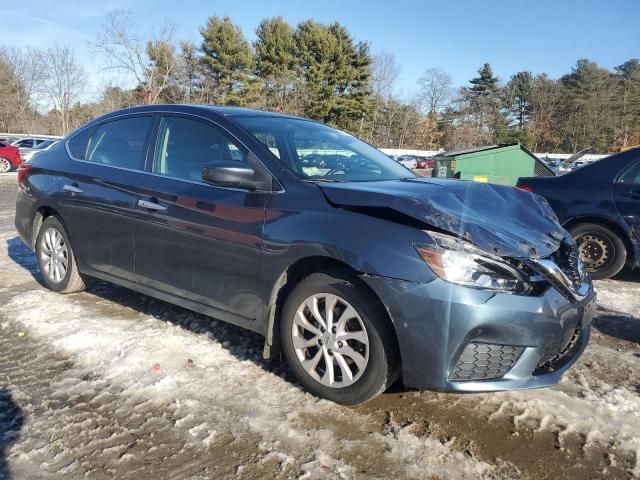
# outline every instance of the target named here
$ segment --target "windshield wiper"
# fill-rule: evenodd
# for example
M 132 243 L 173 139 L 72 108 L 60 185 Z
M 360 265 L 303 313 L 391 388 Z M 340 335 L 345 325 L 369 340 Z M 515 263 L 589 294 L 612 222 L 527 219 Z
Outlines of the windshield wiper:
M 320 178 L 311 177 L 307 178 L 304 178 L 303 181 L 312 182 L 319 182 L 336 183 L 340 183 L 345 182 L 345 180 L 341 180 L 328 178 Z

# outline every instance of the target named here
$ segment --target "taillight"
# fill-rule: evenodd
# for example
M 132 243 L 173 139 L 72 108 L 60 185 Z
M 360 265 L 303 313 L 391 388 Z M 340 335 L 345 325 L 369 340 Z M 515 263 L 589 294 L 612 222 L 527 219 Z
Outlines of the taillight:
M 21 184 L 23 183 L 28 173 L 31 169 L 32 167 L 30 164 L 26 163 L 21 163 L 17 171 L 17 175 L 18 183 Z
M 518 188 L 525 191 L 529 192 L 533 192 L 533 187 L 532 187 L 528 185 L 518 185 L 517 188 Z

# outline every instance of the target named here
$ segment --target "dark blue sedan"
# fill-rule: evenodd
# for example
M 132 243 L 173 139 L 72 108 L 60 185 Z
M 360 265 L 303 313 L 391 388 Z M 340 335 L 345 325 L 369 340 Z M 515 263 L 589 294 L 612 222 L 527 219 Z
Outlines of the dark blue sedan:
M 252 110 L 203 106 L 170 105 L 141 107 L 112 113 L 94 120 L 20 168 L 15 224 L 22 238 L 35 252 L 45 286 L 60 293 L 80 292 L 96 277 L 264 334 L 264 355 L 283 352 L 300 383 L 311 393 L 342 403 L 358 403 L 372 398 L 400 378 L 408 388 L 469 392 L 550 386 L 577 360 L 588 341 L 596 294 L 574 243 L 543 198 L 506 186 L 420 178 L 379 151 L 347 133 L 304 119 Z
M 640 148 L 635 148 L 625 152 L 608 157 L 580 168 L 570 173 L 556 177 L 536 177 L 519 179 L 517 186 L 545 197 L 557 215 L 561 224 L 571 233 L 578 245 L 581 256 L 593 278 L 598 279 L 609 278 L 620 272 L 625 265 L 632 267 L 640 267 Z

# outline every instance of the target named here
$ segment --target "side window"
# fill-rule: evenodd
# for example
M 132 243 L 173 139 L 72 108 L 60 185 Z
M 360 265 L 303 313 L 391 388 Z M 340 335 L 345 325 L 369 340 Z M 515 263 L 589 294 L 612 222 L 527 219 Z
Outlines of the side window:
M 252 132 L 255 137 L 261 142 L 278 158 L 280 158 L 280 153 L 275 136 L 271 133 L 263 132 Z
M 633 184 L 640 184 L 640 162 L 638 162 L 629 168 L 622 176 L 619 181 L 620 183 Z
M 94 132 L 89 141 L 87 148 L 86 160 L 106 165 L 138 170 L 144 170 L 144 146 L 148 131 L 152 120 L 151 116 L 120 119 L 112 121 L 99 125 Z
M 17 145 L 16 146 L 20 148 L 32 148 L 33 144 L 33 140 L 31 139 L 24 139 L 15 144 Z
M 72 157 L 76 159 L 85 160 L 86 158 L 87 147 L 92 134 L 95 130 L 95 128 L 86 128 L 86 129 L 77 134 L 70 139 L 67 143 L 67 147 Z
M 161 120 L 159 128 L 155 155 L 154 172 L 176 178 L 194 181 L 202 181 L 202 169 L 205 165 L 219 161 L 230 161 L 247 162 L 248 153 L 246 149 L 238 144 L 223 131 L 210 124 L 186 118 L 165 116 Z

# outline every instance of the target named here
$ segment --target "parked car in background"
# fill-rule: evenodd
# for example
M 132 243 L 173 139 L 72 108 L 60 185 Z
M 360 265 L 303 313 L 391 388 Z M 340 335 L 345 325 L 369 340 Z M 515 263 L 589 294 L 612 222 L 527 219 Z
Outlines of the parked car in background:
M 434 161 L 433 158 L 423 157 L 418 157 L 416 168 L 419 169 L 432 169 L 434 165 Z
M 5 173 L 10 171 L 16 168 L 20 165 L 21 161 L 20 151 L 17 147 L 10 145 L 6 143 L 0 142 L 0 173 Z
M 360 403 L 378 395 L 400 378 L 407 387 L 458 393 L 554 386 L 587 346 L 596 296 L 573 242 L 542 198 L 508 186 L 419 178 L 371 146 L 346 133 L 306 119 L 248 109 L 190 105 L 151 105 L 114 112 L 96 119 L 19 168 L 15 223 L 20 235 L 35 255 L 46 287 L 65 294 L 83 290 L 91 278 L 99 278 L 264 334 L 264 356 L 282 351 L 299 382 L 311 393 L 344 404 Z
M 15 140 L 10 144 L 17 147 L 20 149 L 26 149 L 35 148 L 42 143 L 50 140 L 46 138 L 34 137 L 24 137 Z
M 397 162 L 410 169 L 415 169 L 417 165 L 416 157 L 412 155 L 402 155 L 398 157 L 397 158 Z
M 640 148 L 635 148 L 586 165 L 562 176 L 554 177 L 542 177 L 520 178 L 517 184 L 519 188 L 539 194 L 546 198 L 558 217 L 560 222 L 572 235 L 576 241 L 582 258 L 594 279 L 614 277 L 625 265 L 640 267 Z
M 21 157 L 23 162 L 29 162 L 33 156 L 37 153 L 48 149 L 52 147 L 58 140 L 47 140 L 40 143 L 35 147 L 31 148 L 20 148 Z

